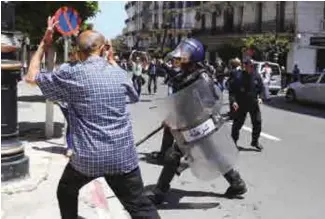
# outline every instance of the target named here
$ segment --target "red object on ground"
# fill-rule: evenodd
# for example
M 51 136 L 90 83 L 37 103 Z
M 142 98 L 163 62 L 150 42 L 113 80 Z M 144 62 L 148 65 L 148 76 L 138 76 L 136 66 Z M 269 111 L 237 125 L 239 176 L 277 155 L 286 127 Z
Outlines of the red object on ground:
M 92 191 L 92 199 L 93 203 L 96 207 L 97 208 L 105 209 L 108 210 L 108 203 L 107 201 L 101 185 L 99 181 L 95 180 L 93 183 L 94 185 L 94 189 Z

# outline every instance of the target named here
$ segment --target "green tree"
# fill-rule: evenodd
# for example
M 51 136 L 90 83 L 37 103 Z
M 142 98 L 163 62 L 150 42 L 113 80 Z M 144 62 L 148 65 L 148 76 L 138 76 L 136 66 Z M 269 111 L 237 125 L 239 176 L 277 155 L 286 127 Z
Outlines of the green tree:
M 114 49 L 116 53 L 122 53 L 128 51 L 128 48 L 125 41 L 126 40 L 124 36 L 120 35 L 117 36 L 113 39 L 111 40 L 113 49 Z
M 53 15 L 59 7 L 65 6 L 74 8 L 78 11 L 82 21 L 85 21 L 89 18 L 94 17 L 98 11 L 99 13 L 98 2 L 94 1 L 47 1 L 40 1 L 36 2 L 28 1 L 23 1 L 19 2 L 16 2 L 16 28 L 17 30 L 28 34 L 30 38 L 32 44 L 38 43 L 43 35 L 47 24 L 47 17 Z
M 254 58 L 259 60 L 272 61 L 280 61 L 280 64 L 284 65 L 286 63 L 281 63 L 285 61 L 285 59 L 286 55 L 289 50 L 289 44 L 291 40 L 291 36 L 277 36 L 274 34 L 266 34 L 262 35 L 252 36 L 245 38 L 243 38 L 242 41 L 244 49 L 254 49 L 256 54 Z M 277 55 L 279 60 L 275 60 L 275 57 L 277 53 Z

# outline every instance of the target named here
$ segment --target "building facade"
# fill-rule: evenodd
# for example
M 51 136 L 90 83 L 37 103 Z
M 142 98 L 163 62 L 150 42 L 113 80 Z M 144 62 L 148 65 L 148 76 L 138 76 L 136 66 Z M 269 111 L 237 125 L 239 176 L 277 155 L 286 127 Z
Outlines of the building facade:
M 307 1 L 291 2 L 293 1 L 241 2 L 199 1 L 168 1 L 164 2 L 160 1 L 143 2 L 139 1 L 133 2 L 126 2 L 125 8 L 128 16 L 126 22 L 126 35 L 129 48 L 137 47 L 145 50 L 159 48 L 164 41 L 164 47 L 173 48 L 183 38 L 190 35 L 201 40 L 206 47 L 207 53 L 207 57 L 211 62 L 215 61 L 217 57 L 223 55 L 218 53 L 221 47 L 229 43 L 237 42 L 241 39 L 250 36 L 265 34 L 270 33 L 276 36 L 287 36 L 290 40 L 289 51 L 284 61 L 286 66 L 287 71 L 291 71 L 294 65 L 297 63 L 302 73 L 314 73 L 325 68 L 325 45 L 325 1 Z
M 288 70 L 291 70 L 295 64 L 299 64 L 298 65 L 302 73 L 311 74 L 325 70 L 325 2 L 319 1 L 320 2 L 312 1 L 301 1 L 299 2 L 294 2 L 295 6 L 294 7 L 296 11 L 295 24 L 295 37 L 294 41 L 290 44 L 290 50 L 288 54 L 287 65 Z
M 126 27 L 126 35 L 128 47 L 131 48 L 136 47 L 142 49 L 158 49 L 164 42 L 164 47 L 173 48 L 183 38 L 188 36 L 195 27 L 195 18 L 197 6 L 201 4 L 201 2 L 189 1 L 167 1 L 163 2 L 158 1 L 144 2 L 139 1 L 133 2 L 130 1 L 126 3 L 125 7 L 128 17 L 125 21 Z
M 319 69 L 325 69 L 325 63 L 320 60 L 325 60 L 325 27 L 324 23 L 325 17 L 325 2 L 305 1 L 293 2 L 287 1 L 269 2 L 233 2 L 229 3 L 223 2 L 205 2 L 204 4 L 209 5 L 210 11 L 198 12 L 196 28 L 193 32 L 195 37 L 201 40 L 207 47 L 207 56 L 212 62 L 219 56 L 218 51 L 223 45 L 231 42 L 235 42 L 242 38 L 249 36 L 271 33 L 277 36 L 288 36 L 290 39 L 289 51 L 287 55 L 285 64 L 288 71 L 292 70 L 294 65 L 297 63 L 302 73 L 309 74 L 315 73 Z

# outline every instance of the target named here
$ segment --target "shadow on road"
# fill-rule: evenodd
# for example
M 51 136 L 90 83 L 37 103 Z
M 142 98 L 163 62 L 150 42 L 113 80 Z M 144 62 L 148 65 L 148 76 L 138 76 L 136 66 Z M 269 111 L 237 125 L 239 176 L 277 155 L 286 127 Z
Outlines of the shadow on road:
M 34 95 L 30 96 L 20 96 L 18 97 L 18 101 L 25 102 L 35 102 L 44 103 L 46 100 L 44 96 L 40 95 Z
M 325 118 L 325 106 L 316 104 L 306 103 L 287 103 L 284 96 L 273 96 L 270 102 L 265 102 L 264 105 L 266 105 L 270 107 L 293 112 L 321 118 Z
M 139 102 L 146 103 L 152 102 L 152 100 L 148 99 L 140 99 Z M 128 100 L 127 102 L 126 100 L 126 104 L 135 104 L 133 103 L 132 102 Z
M 39 147 L 33 146 L 35 147 L 31 147 L 35 150 L 40 151 L 44 151 L 49 153 L 58 154 L 65 155 L 66 153 L 66 148 L 61 146 L 62 147 L 58 146 L 43 147 Z
M 140 152 L 137 154 L 142 155 L 144 155 L 140 157 L 139 160 L 142 161 L 147 162 L 145 163 L 156 165 L 163 166 L 163 165 L 162 161 L 160 161 L 156 158 L 153 157 L 151 153 L 144 153 Z
M 236 147 L 240 150 L 238 151 L 251 152 L 255 152 L 260 153 L 261 151 L 255 148 L 248 148 L 240 146 L 238 146 Z
M 166 209 L 164 210 L 173 209 L 209 209 L 214 208 L 219 206 L 221 204 L 218 202 L 203 202 L 199 203 L 191 202 L 180 202 L 180 200 L 184 197 L 213 197 L 222 198 L 226 197 L 222 194 L 215 193 L 211 192 L 193 191 L 189 191 L 177 189 L 170 189 L 169 193 L 168 193 L 165 202 L 157 206 L 158 209 Z M 153 189 L 155 185 L 149 185 L 145 187 L 145 191 L 149 191 Z
M 140 99 L 139 103 L 140 102 L 152 102 L 152 100 L 148 99 Z
M 22 140 L 31 141 L 29 142 L 44 140 L 45 138 L 45 122 L 20 122 L 19 125 L 19 136 L 21 140 Z M 53 138 L 60 138 L 62 137 L 64 124 L 63 123 L 55 122 L 54 125 L 54 134 Z

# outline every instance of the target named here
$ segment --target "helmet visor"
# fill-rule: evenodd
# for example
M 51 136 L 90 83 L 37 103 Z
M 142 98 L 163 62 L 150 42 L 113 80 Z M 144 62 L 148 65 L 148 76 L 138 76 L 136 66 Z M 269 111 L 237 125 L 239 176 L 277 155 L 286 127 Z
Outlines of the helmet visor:
M 190 60 L 191 56 L 193 52 L 193 46 L 188 43 L 189 42 L 183 41 L 173 50 L 173 51 L 167 54 L 167 58 L 168 57 L 171 59 L 175 59 L 180 61 L 180 63 L 188 63 Z

